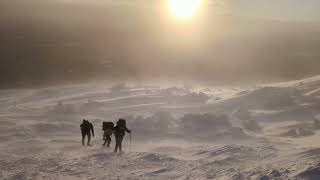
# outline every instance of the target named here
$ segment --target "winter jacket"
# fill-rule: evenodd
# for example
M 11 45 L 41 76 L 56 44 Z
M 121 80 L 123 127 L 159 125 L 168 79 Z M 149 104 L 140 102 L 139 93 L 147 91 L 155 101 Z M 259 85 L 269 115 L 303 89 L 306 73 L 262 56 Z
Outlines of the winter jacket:
M 125 132 L 131 133 L 131 130 L 127 129 L 127 127 L 126 126 L 122 126 L 116 125 L 114 128 L 114 133 L 116 137 L 120 137 L 125 135 Z

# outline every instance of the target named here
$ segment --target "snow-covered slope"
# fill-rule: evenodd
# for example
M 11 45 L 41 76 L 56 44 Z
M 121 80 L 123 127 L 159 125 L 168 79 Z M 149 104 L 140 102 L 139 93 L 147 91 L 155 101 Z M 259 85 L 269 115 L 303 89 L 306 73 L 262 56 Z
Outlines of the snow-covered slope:
M 110 87 L 89 84 L 38 89 L 0 91 L 0 179 L 181 179 L 232 179 L 236 180 L 247 179 L 319 179 L 320 145 L 320 127 L 318 119 L 320 112 L 320 76 L 303 80 L 269 85 L 256 88 L 208 89 L 202 91 L 198 89 L 173 87 L 165 89 L 149 86 L 142 87 L 121 85 Z M 123 142 L 126 153 L 119 155 L 112 153 L 112 149 L 102 147 L 102 133 L 100 129 L 102 121 L 114 121 L 120 117 L 126 117 L 129 128 L 133 129 L 132 140 L 133 145 L 130 153 L 128 135 Z M 80 143 L 80 134 L 79 125 L 82 118 L 88 118 L 95 126 L 96 134 L 92 147 L 82 147 Z

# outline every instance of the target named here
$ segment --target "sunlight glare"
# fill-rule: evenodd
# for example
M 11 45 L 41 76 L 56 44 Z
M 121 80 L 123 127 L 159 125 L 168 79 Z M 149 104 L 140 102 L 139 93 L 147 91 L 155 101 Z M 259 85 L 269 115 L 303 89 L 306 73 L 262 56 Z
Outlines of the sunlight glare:
M 202 5 L 203 5 L 203 0 L 168 0 L 168 7 L 170 12 L 176 17 L 180 19 L 189 19 L 196 15 L 196 13 L 200 10 Z

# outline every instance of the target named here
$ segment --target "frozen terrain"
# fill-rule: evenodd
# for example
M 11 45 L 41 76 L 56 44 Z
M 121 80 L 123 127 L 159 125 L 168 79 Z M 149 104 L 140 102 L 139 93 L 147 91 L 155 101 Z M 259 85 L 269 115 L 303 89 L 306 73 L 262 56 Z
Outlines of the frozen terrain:
M 138 179 L 175 179 L 179 180 L 196 179 L 218 179 L 234 180 L 255 179 L 259 180 L 284 179 L 320 180 L 320 76 L 307 79 L 250 88 L 210 88 L 200 89 L 181 87 L 162 88 L 151 86 L 138 86 L 121 84 L 110 87 L 94 84 L 77 85 L 36 89 L 4 90 L 0 91 L 0 179 Z M 124 140 L 125 153 L 121 155 L 114 154 L 111 149 L 103 148 L 101 127 L 102 121 L 116 121 L 120 116 L 127 119 L 128 127 L 132 129 L 132 149 L 129 148 L 129 135 Z M 81 147 L 80 126 L 83 117 L 93 122 L 96 133 L 92 147 Z

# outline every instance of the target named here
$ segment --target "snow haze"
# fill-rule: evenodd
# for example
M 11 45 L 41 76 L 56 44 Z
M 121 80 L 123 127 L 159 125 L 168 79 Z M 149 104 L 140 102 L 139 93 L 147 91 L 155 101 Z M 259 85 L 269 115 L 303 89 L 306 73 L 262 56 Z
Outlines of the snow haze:
M 191 179 L 261 179 L 266 178 L 295 179 L 319 179 L 319 152 L 320 145 L 317 140 L 319 136 L 319 89 L 320 77 L 312 78 L 251 88 L 214 88 L 198 89 L 182 87 L 163 88 L 154 86 L 144 86 L 120 84 L 111 86 L 92 84 L 67 85 L 56 87 L 32 89 L 1 90 L 1 132 L 0 175 L 6 179 Z M 130 152 L 129 135 L 125 136 L 124 145 L 125 153 L 120 156 L 113 153 L 111 149 L 102 146 L 102 121 L 115 121 L 121 117 L 127 119 L 128 126 L 132 131 L 132 148 Z M 82 147 L 79 125 L 84 117 L 94 124 L 96 134 L 91 147 Z
M 166 17 L 164 7 L 154 2 L 138 1 L 134 3 L 127 1 L 98 1 L 55 1 L 41 1 L 35 0 L 27 1 L 5 0 L 0 2 L 0 26 L 0 40 L 7 43 L 1 44 L 0 79 L 2 88 L 15 87 L 39 87 L 74 82 L 105 80 L 109 82 L 124 81 L 170 83 L 177 83 L 182 82 L 190 84 L 211 85 L 228 85 L 251 84 L 290 80 L 308 77 L 319 74 L 319 53 L 318 48 L 320 44 L 319 34 L 320 28 L 319 22 L 313 21 L 276 20 L 257 16 L 242 16 L 236 13 L 239 7 L 232 11 L 231 7 L 224 13 L 218 13 L 217 8 L 221 6 L 227 9 L 227 3 L 214 3 L 207 7 L 203 18 L 189 24 L 181 24 L 172 21 Z
M 182 7 L 183 1 L 174 1 L 174 11 L 169 12 L 168 1 L 132 0 L 31 0 L 27 1 L 1 0 L 0 9 L 0 179 L 9 180 L 97 180 L 210 180 L 320 180 L 320 50 L 320 27 L 316 1 L 283 0 L 278 2 L 270 0 L 235 1 L 218 0 L 190 1 L 198 7 Z M 111 149 L 103 146 L 102 122 L 109 121 L 116 123 L 119 118 L 124 118 L 131 133 L 124 136 L 122 154 L 113 153 L 116 138 L 112 135 Z M 82 146 L 80 126 L 84 118 L 93 124 L 95 133 L 90 146 Z

